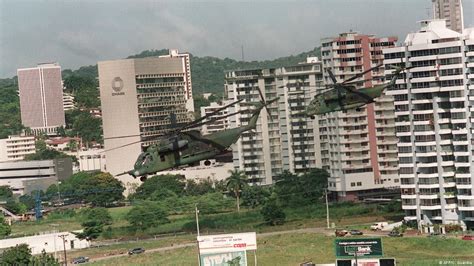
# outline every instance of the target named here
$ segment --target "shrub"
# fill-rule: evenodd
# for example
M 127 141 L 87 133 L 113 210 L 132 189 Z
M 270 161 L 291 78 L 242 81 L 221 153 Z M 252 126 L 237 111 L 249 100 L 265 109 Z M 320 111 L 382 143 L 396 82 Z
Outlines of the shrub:
M 268 202 L 262 207 L 261 213 L 266 223 L 272 225 L 272 226 L 277 225 L 283 224 L 285 222 L 286 216 L 281 207 L 276 203 L 278 202 L 274 199 L 270 198 Z

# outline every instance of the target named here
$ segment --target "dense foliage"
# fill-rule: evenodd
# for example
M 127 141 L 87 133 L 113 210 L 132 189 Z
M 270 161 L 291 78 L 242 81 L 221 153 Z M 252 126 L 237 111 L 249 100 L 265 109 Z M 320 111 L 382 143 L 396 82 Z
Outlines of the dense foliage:
M 81 239 L 91 240 L 96 239 L 102 234 L 106 225 L 112 225 L 112 218 L 109 213 L 107 209 L 103 208 L 97 208 L 93 208 L 85 209 L 81 214 L 82 221 L 81 226 L 83 227 L 83 231 L 80 233 L 75 233 L 78 238 Z
M 283 210 L 276 197 L 270 197 L 266 203 L 262 206 L 261 213 L 266 223 L 274 226 L 275 225 L 279 225 L 284 223 L 286 218 L 286 214 L 283 211 Z
M 151 201 L 143 201 L 133 207 L 128 213 L 126 218 L 135 230 L 143 230 L 169 222 L 168 217 L 167 219 L 168 214 L 166 210 L 160 203 Z
M 10 79 L 0 79 L 0 139 L 6 138 L 10 135 L 15 135 L 20 133 L 24 128 L 21 123 L 20 112 L 20 107 L 18 94 L 18 90 L 16 78 Z
M 38 265 L 59 266 L 59 262 L 50 254 L 48 254 L 43 250 L 41 254 L 37 256 L 32 256 L 31 250 L 27 244 L 20 244 L 16 246 L 6 249 L 0 256 L 0 265 Z
M 57 185 L 53 184 L 47 189 L 45 197 L 51 200 L 56 199 L 60 194 L 62 199 L 70 203 L 77 203 L 81 202 L 88 203 L 94 206 L 100 206 L 105 207 L 123 199 L 123 192 L 125 189 L 122 183 L 118 179 L 114 178 L 111 174 L 102 172 L 80 172 L 73 175 L 69 178 L 63 181 L 59 186 L 59 194 Z
M 314 169 L 309 172 L 298 175 L 286 171 L 277 177 L 274 189 L 281 203 L 285 206 L 294 206 L 307 205 L 313 203 L 324 195 L 325 190 L 327 187 L 327 182 L 329 175 L 324 169 Z
M 0 215 L 0 237 L 4 237 L 9 235 L 11 232 L 11 228 L 9 224 L 8 225 L 3 216 L 4 215 Z

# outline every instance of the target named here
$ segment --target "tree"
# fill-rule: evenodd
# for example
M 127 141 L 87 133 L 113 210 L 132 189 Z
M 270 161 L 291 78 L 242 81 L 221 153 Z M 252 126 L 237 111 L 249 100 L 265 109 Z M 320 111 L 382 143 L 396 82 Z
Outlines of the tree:
M 59 266 L 60 264 L 58 260 L 54 258 L 55 257 L 51 254 L 47 254 L 44 249 L 43 249 L 40 255 L 32 257 L 30 265 L 47 266 Z
M 6 249 L 0 256 L 0 265 L 29 265 L 32 257 L 30 247 L 26 244 L 20 244 L 16 246 Z
M 103 137 L 102 128 L 102 122 L 100 118 L 93 117 L 89 112 L 82 112 L 76 116 L 74 122 L 73 120 L 72 128 L 70 132 L 71 136 L 80 136 L 87 148 L 93 142 L 102 142 L 103 140 L 102 135 Z
M 90 240 L 97 239 L 101 234 L 104 230 L 104 226 L 112 224 L 112 218 L 109 213 L 107 209 L 103 208 L 98 208 L 94 208 L 86 209 L 82 214 L 82 223 L 83 231 L 80 233 L 75 233 L 79 239 L 85 239 Z
M 314 201 L 319 199 L 323 196 L 324 192 L 327 187 L 327 182 L 329 175 L 324 169 L 314 169 L 307 173 L 298 175 L 285 171 L 276 178 L 275 191 L 277 194 L 280 201 L 287 206 L 300 206 L 314 203 Z
M 10 187 L 11 186 L 0 186 L 0 200 L 5 201 L 12 198 L 13 197 L 13 193 Z
M 204 195 L 204 194 L 213 192 L 216 190 L 213 188 L 214 182 L 209 178 L 205 179 L 193 180 L 187 180 L 186 183 L 186 194 L 195 196 L 198 195 Z
M 226 180 L 226 185 L 227 189 L 233 193 L 236 198 L 237 204 L 237 211 L 240 212 L 240 194 L 243 188 L 248 185 L 247 182 L 248 178 L 243 171 L 241 171 L 236 169 L 234 170 L 230 170 L 229 173 L 231 174 Z
M 270 195 L 270 191 L 266 188 L 262 186 L 246 186 L 243 188 L 242 195 L 242 204 L 249 207 L 254 208 L 261 205 L 265 203 L 267 199 Z
M 145 230 L 152 227 L 157 226 L 161 224 L 168 223 L 167 215 L 168 215 L 164 207 L 160 204 L 155 202 L 148 201 L 144 201 L 134 206 L 131 210 L 130 210 L 126 216 L 127 220 L 135 230 L 142 229 L 140 230 Z
M 11 232 L 11 228 L 9 224 L 7 224 L 5 220 L 3 215 L 0 215 L 0 237 L 4 237 L 9 235 Z
M 261 210 L 261 213 L 266 223 L 272 225 L 272 226 L 277 225 L 283 224 L 285 222 L 286 216 L 278 202 L 275 195 L 272 195 L 269 199 L 264 205 Z
M 96 206 L 106 206 L 114 202 L 119 201 L 124 199 L 123 192 L 125 189 L 121 181 L 115 178 L 109 173 L 99 172 L 91 177 L 88 182 L 82 185 L 81 188 L 85 195 L 85 201 L 90 203 Z
M 28 211 L 34 208 L 35 206 L 35 200 L 32 195 L 34 195 L 35 192 L 36 194 L 36 191 L 33 191 L 31 196 L 26 194 L 19 197 L 19 202 L 25 205 Z
M 129 197 L 132 199 L 140 199 L 142 200 L 149 199 L 154 192 L 158 190 L 168 190 L 172 192 L 177 195 L 182 195 L 184 191 L 186 184 L 184 175 L 174 175 L 168 174 L 166 175 L 157 175 L 152 177 L 148 179 L 139 186 L 136 190 L 134 194 Z

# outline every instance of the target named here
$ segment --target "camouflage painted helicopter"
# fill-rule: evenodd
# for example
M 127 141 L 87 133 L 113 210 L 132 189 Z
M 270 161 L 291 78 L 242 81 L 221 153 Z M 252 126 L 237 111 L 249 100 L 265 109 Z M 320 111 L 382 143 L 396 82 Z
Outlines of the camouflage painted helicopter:
M 185 131 L 199 126 L 217 121 L 239 113 L 247 112 L 249 111 L 240 111 L 229 114 L 225 116 L 210 118 L 219 112 L 230 106 L 235 105 L 243 100 L 239 100 L 223 107 L 180 128 L 168 133 L 168 137 L 162 137 L 159 142 L 150 146 L 143 152 L 138 157 L 134 165 L 134 169 L 120 174 L 119 175 L 129 174 L 135 178 L 139 177 L 141 181 L 145 181 L 148 175 L 186 165 L 193 165 L 203 161 L 205 165 L 211 165 L 209 160 L 227 152 L 229 147 L 238 140 L 242 133 L 256 128 L 256 124 L 261 110 L 277 100 L 278 98 L 273 99 L 267 102 L 263 101 L 263 94 L 259 91 L 262 98 L 261 102 L 248 104 L 255 106 L 248 124 L 243 126 L 209 134 L 204 136 L 197 130 L 193 130 Z
M 334 88 L 316 95 L 306 108 L 304 114 L 312 118 L 316 115 L 319 115 L 337 111 L 343 111 L 349 109 L 359 108 L 367 104 L 373 103 L 375 98 L 380 97 L 384 91 L 386 89 L 395 85 L 395 81 L 402 72 L 407 69 L 403 65 L 399 67 L 393 67 L 395 70 L 389 83 L 358 89 L 352 84 L 362 82 L 360 81 L 351 82 L 361 77 L 367 73 L 381 66 L 379 65 L 358 74 L 340 83 L 337 83 L 336 79 L 331 70 L 327 70 L 329 75 L 334 84 L 329 86 Z

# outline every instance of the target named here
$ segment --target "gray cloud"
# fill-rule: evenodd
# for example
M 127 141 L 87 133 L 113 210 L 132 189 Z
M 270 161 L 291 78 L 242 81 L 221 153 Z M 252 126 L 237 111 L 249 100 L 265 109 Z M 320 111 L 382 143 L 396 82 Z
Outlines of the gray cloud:
M 24 1 L 12 0 L 0 0 L 0 77 L 12 77 L 18 68 L 35 66 L 37 62 L 58 61 L 62 67 L 75 69 L 81 66 L 94 64 L 101 60 L 123 58 L 146 49 L 176 48 L 201 56 L 229 57 L 239 59 L 241 55 L 241 45 L 244 45 L 246 60 L 270 59 L 309 50 L 320 44 L 321 38 L 336 35 L 341 32 L 352 30 L 380 35 L 394 35 L 403 40 L 407 33 L 418 29 L 418 21 L 428 17 L 427 10 L 431 4 L 431 0 L 368 0 L 268 1 L 262 0 L 246 1 L 165 1 L 59 0 Z M 473 26 L 474 0 L 463 0 L 465 24 Z

